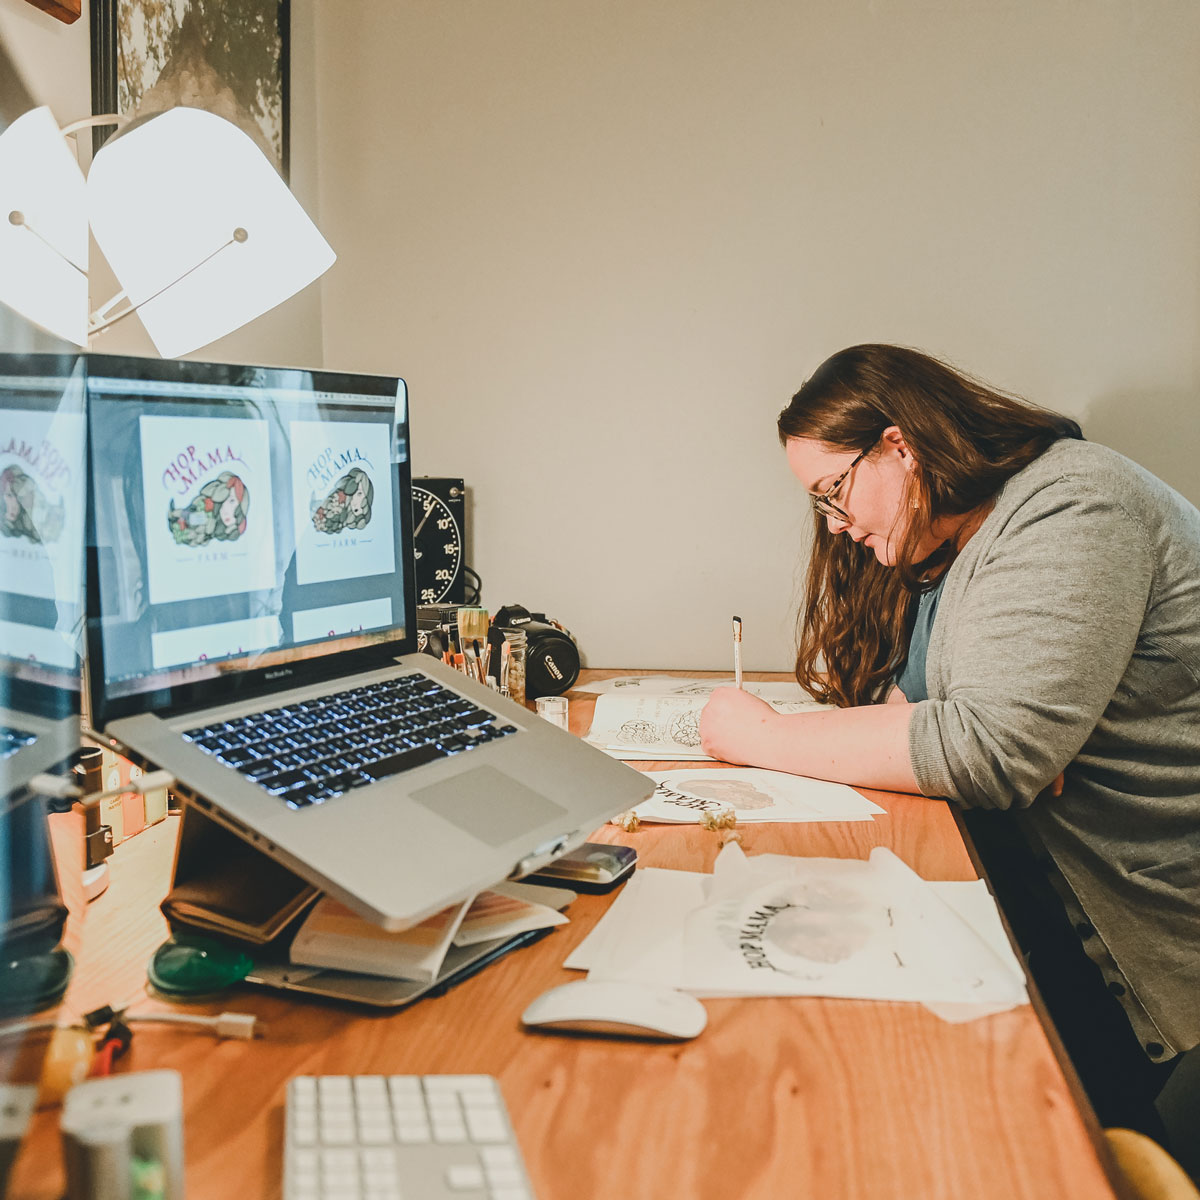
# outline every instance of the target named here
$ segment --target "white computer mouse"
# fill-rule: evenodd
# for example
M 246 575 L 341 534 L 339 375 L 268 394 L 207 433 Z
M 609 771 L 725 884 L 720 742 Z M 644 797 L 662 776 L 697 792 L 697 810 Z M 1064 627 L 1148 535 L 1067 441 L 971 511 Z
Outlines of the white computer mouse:
M 691 1039 L 706 1027 L 707 1014 L 703 1005 L 691 995 L 669 988 L 635 983 L 587 979 L 555 987 L 535 999 L 522 1014 L 523 1025 L 540 1030 L 580 1032 L 640 1038 Z

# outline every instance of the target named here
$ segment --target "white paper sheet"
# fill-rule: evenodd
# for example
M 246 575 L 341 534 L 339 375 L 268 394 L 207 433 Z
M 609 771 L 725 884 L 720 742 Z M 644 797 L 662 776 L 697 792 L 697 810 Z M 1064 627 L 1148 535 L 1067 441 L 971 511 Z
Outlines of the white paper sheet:
M 865 821 L 885 811 L 846 785 L 758 768 L 736 768 L 727 769 L 693 768 L 649 773 L 657 785 L 654 795 L 633 809 L 642 821 L 664 823 L 699 823 L 704 813 L 733 809 L 739 822 Z
M 566 962 L 567 967 L 590 970 L 594 976 L 673 986 L 700 996 L 812 995 L 920 1002 L 948 1020 L 962 1020 L 1026 1003 L 1023 971 L 1011 952 L 992 901 L 983 884 L 927 884 L 889 851 L 877 849 L 869 861 L 763 855 L 748 859 L 735 844 L 723 850 L 713 875 L 640 869 L 596 928 Z
M 578 685 L 574 690 L 598 695 L 616 692 L 624 694 L 698 696 L 707 698 L 716 687 L 734 686 L 733 678 L 701 678 L 665 675 L 624 676 Z M 743 686 L 745 690 L 765 700 L 801 703 L 810 707 L 826 707 L 816 703 L 793 681 L 774 681 L 754 682 L 746 681 Z
M 587 970 L 598 978 L 630 980 L 679 987 L 683 973 L 683 927 L 688 914 L 704 903 L 707 884 L 712 877 L 705 874 L 654 868 L 638 868 L 593 931 L 581 942 L 563 964 L 568 968 Z

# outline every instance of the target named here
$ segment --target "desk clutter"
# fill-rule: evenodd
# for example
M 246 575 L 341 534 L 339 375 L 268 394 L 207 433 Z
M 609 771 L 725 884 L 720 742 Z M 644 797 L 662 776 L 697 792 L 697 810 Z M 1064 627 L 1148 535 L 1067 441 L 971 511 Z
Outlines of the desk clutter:
M 209 994 L 240 983 L 293 990 L 382 1007 L 399 1007 L 460 981 L 502 955 L 529 943 L 569 921 L 562 911 L 576 896 L 568 885 L 548 886 L 506 880 L 403 931 L 386 931 L 319 890 L 262 851 L 225 829 L 201 810 L 188 806 L 183 812 L 172 887 L 160 906 L 173 936 L 157 950 L 148 967 L 149 984 L 162 998 L 182 999 Z
M 567 692 L 578 678 L 581 658 L 574 638 L 566 627 L 542 613 L 532 613 L 521 605 L 506 605 L 490 615 L 483 607 L 462 605 L 421 605 L 418 609 L 418 649 L 521 703 Z

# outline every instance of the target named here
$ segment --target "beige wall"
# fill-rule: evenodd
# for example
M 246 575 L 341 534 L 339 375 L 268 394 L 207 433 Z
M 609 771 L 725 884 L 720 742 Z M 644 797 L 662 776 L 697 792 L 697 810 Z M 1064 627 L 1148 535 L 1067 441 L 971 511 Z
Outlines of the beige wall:
M 318 6 L 323 226 L 342 256 L 324 287 L 326 364 L 405 373 L 411 389 L 416 470 L 465 476 L 473 491 L 474 559 L 491 606 L 514 600 L 549 610 L 575 630 L 593 666 L 725 667 L 730 614 L 744 617 L 748 666 L 786 665 L 805 507 L 774 440 L 774 415 L 826 353 L 859 340 L 893 340 L 929 348 L 998 383 L 1081 417 L 1091 435 L 1128 451 L 1200 501 L 1197 411 L 1200 388 L 1200 7 L 1191 0 L 653 0 L 361 0 Z
M 491 607 L 513 600 L 549 610 L 575 630 L 592 665 L 725 666 L 729 615 L 744 617 L 748 666 L 785 665 L 807 514 L 773 439 L 775 413 L 824 355 L 849 342 L 880 339 L 917 344 L 1083 420 L 1088 433 L 1129 453 L 1199 501 L 1200 272 L 1200 6 L 1188 0 L 457 0 L 295 0 L 293 151 L 296 190 L 340 255 L 322 284 L 203 355 L 403 373 L 411 383 L 416 471 L 465 476 L 472 490 L 474 560 Z M 88 109 L 86 20 L 66 28 L 19 0 L 0 0 L 0 33 L 63 121 Z

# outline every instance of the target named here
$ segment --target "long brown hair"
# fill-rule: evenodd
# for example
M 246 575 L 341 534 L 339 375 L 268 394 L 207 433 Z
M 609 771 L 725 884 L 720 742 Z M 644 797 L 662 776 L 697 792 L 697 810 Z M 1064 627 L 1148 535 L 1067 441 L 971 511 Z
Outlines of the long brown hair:
M 996 495 L 1006 480 L 1038 457 L 1057 439 L 1083 437 L 1077 422 L 998 391 L 921 352 L 899 346 L 866 344 L 836 352 L 808 379 L 777 418 L 781 444 L 792 438 L 811 438 L 838 450 L 875 455 L 885 429 L 898 426 L 917 463 L 910 475 L 910 522 L 893 568 L 885 567 L 866 546 L 830 532 L 825 518 L 815 513 L 815 538 L 798 625 L 797 681 L 814 698 L 847 707 L 880 700 L 907 658 L 908 620 L 913 597 L 946 571 L 956 552 L 949 543 L 921 561 L 914 554 L 937 520 L 971 513 Z

